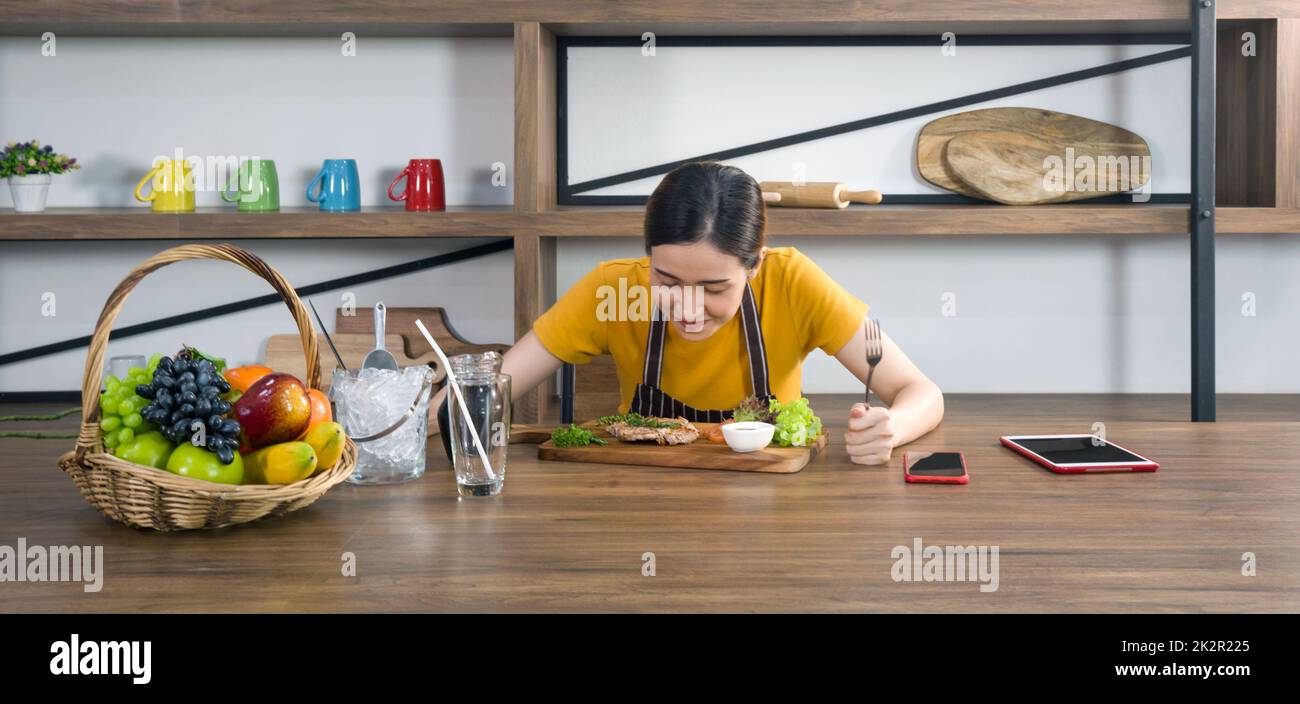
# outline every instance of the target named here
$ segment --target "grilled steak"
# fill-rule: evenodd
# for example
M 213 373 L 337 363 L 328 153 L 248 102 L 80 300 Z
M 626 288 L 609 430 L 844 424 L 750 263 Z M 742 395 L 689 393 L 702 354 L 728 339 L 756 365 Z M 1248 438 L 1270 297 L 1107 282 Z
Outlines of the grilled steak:
M 618 421 L 606 426 L 605 430 L 620 441 L 628 442 L 647 441 L 652 440 L 661 445 L 675 445 L 692 443 L 698 438 L 700 433 L 698 428 L 682 417 L 674 419 L 660 418 L 652 419 L 666 423 L 674 423 L 673 427 L 648 427 L 640 425 L 633 425 L 623 421 Z

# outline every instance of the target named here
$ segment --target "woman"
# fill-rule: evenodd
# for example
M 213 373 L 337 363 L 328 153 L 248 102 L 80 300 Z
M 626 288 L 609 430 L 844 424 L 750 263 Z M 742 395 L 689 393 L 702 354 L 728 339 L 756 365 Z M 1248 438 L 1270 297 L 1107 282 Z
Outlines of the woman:
M 513 394 L 522 395 L 553 374 L 565 362 L 581 364 L 600 354 L 611 354 L 617 366 L 622 413 L 630 412 L 718 422 L 747 396 L 774 396 L 783 403 L 801 396 L 801 362 L 816 347 L 834 357 L 865 384 L 868 373 L 864 335 L 868 306 L 844 290 L 814 263 L 794 248 L 769 248 L 764 245 L 765 207 L 758 184 L 742 170 L 715 162 L 686 163 L 666 175 L 647 202 L 644 231 L 646 257 L 602 262 L 568 291 L 504 357 L 503 372 L 512 376 Z M 872 379 L 873 389 L 888 407 L 853 404 L 844 437 L 849 457 L 858 464 L 885 464 L 896 446 L 912 441 L 937 426 L 943 415 L 942 393 L 885 334 L 883 358 Z

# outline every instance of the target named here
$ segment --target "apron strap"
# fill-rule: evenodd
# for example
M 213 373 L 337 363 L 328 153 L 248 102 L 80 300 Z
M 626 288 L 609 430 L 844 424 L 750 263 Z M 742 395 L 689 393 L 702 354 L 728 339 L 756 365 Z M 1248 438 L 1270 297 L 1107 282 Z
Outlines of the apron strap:
M 664 315 L 656 303 L 652 312 L 650 325 L 646 340 L 646 349 L 642 383 L 646 386 L 658 387 L 661 378 L 663 351 L 665 341 L 666 321 Z
M 740 310 L 743 331 L 751 374 L 751 380 L 753 395 L 759 398 L 767 398 L 771 396 L 765 345 L 759 320 L 759 314 L 752 290 L 747 280 Z
M 752 289 L 746 280 L 739 313 L 751 375 L 751 387 L 753 395 L 760 398 L 767 398 L 771 396 L 765 345 L 759 320 L 759 313 Z M 647 338 L 642 385 L 656 388 L 660 387 L 667 325 L 666 315 L 655 305 Z

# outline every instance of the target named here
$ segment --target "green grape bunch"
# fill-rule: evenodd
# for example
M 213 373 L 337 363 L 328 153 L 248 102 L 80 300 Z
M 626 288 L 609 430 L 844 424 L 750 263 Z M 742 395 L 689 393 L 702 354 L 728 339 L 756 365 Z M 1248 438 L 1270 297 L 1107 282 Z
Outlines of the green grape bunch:
M 144 420 L 141 412 L 149 405 L 150 401 L 141 397 L 135 392 L 136 385 L 149 383 L 152 373 L 144 367 L 132 367 L 123 380 L 111 375 L 105 379 L 105 389 L 100 396 L 101 419 L 99 424 L 104 445 L 109 450 L 133 440 L 136 435 L 158 429 L 154 424 Z

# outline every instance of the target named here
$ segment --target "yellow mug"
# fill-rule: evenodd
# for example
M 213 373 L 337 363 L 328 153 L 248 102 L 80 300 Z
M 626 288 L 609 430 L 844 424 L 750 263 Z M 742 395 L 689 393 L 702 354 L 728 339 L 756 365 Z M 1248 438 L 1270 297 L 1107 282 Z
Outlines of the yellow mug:
M 191 212 L 195 210 L 194 176 L 190 166 L 186 161 L 176 162 L 170 159 L 160 159 L 138 184 L 134 192 L 135 198 L 142 202 L 152 202 L 151 208 L 153 212 L 168 213 Z M 147 196 L 142 193 L 143 187 L 152 180 L 152 190 Z

